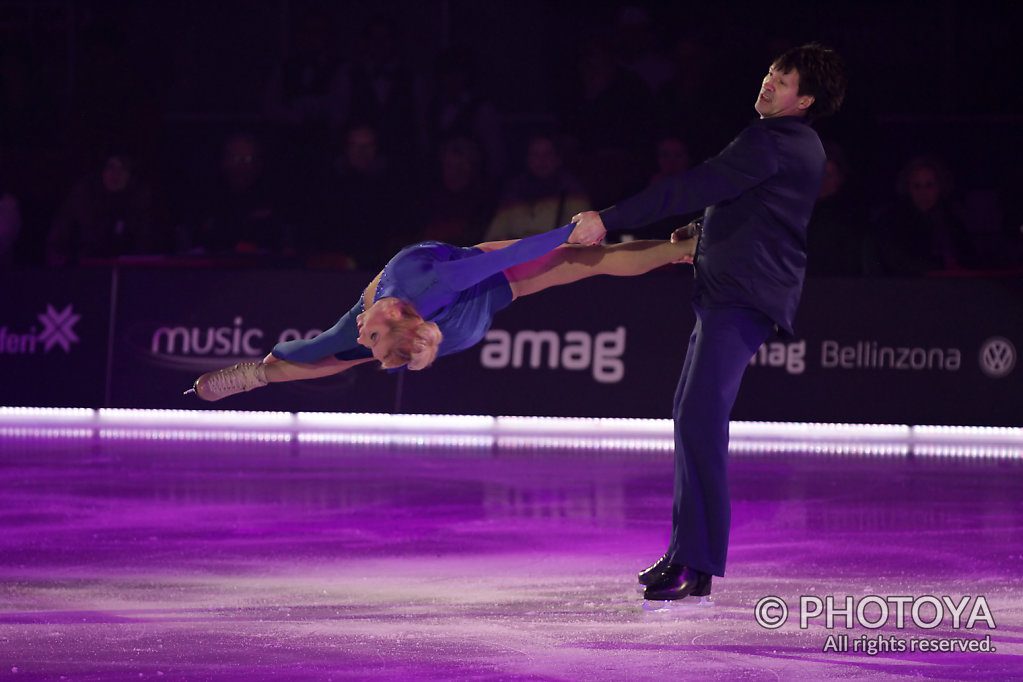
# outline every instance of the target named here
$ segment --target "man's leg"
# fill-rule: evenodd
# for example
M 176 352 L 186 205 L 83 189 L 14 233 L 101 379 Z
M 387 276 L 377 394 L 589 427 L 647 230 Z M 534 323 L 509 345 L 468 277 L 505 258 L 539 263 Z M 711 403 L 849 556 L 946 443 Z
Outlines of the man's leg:
M 673 415 L 675 422 L 675 476 L 672 536 L 668 554 L 670 563 L 687 566 L 701 572 L 720 576 L 724 574 L 730 526 L 730 503 L 727 472 L 729 418 L 745 369 L 756 351 L 768 337 L 774 326 L 771 320 L 758 311 L 740 308 L 703 308 L 696 306 L 697 320 L 676 394 Z

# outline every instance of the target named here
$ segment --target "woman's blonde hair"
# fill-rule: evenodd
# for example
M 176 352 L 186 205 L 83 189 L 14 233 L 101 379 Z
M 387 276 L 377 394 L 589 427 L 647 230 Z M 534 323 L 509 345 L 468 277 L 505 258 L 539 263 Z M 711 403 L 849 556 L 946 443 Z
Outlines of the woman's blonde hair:
M 426 321 L 419 315 L 414 306 L 406 302 L 398 301 L 395 306 L 401 313 L 400 318 L 389 321 L 389 330 L 387 337 L 391 343 L 391 350 L 382 362 L 382 366 L 387 369 L 407 366 L 411 370 L 421 370 L 432 364 L 437 355 L 443 336 L 439 328 L 435 323 Z

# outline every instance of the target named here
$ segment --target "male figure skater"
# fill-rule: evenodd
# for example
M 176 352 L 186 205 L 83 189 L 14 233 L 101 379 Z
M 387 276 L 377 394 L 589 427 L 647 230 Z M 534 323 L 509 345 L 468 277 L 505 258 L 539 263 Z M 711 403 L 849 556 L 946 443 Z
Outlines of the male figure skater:
M 607 231 L 641 227 L 661 219 L 705 209 L 702 230 L 695 257 L 695 284 L 693 306 L 696 318 L 674 400 L 675 460 L 673 527 L 668 550 L 658 562 L 638 575 L 647 600 L 669 600 L 710 595 L 711 575 L 724 575 L 730 522 L 727 459 L 729 419 L 744 370 L 755 352 L 775 328 L 789 335 L 801 292 L 806 267 L 806 229 L 825 169 L 825 152 L 809 121 L 836 112 L 843 101 L 847 79 L 842 59 L 832 50 L 815 43 L 788 50 L 771 64 L 754 105 L 760 117 L 743 130 L 721 153 L 680 176 L 664 181 L 598 213 L 591 211 L 577 214 L 570 243 L 593 244 L 600 242 Z

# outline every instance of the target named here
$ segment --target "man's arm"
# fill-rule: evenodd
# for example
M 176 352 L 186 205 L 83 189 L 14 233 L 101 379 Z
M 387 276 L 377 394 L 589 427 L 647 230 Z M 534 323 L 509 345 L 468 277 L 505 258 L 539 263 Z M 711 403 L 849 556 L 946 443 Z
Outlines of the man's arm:
M 594 244 L 604 237 L 604 232 L 641 227 L 671 216 L 690 214 L 728 199 L 734 198 L 772 176 L 778 169 L 777 153 L 774 143 L 767 132 L 761 128 L 754 126 L 744 130 L 722 152 L 676 178 L 670 178 L 653 185 L 635 195 L 597 213 L 585 212 L 573 217 L 576 228 L 569 239 L 570 243 Z

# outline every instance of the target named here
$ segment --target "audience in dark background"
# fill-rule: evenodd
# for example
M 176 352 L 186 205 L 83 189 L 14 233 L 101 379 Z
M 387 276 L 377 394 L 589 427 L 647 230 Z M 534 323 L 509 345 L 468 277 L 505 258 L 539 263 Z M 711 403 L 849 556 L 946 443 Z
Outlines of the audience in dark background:
M 8 183 L 8 174 L 5 167 L 5 159 L 2 151 L 0 151 L 0 266 L 9 266 L 15 261 L 14 246 L 21 231 L 22 222 L 19 202 Z
M 411 219 L 411 191 L 390 165 L 390 160 L 383 152 L 375 129 L 371 124 L 359 123 L 349 126 L 334 161 L 333 168 L 323 185 L 306 204 L 312 208 L 303 219 L 303 232 L 299 243 L 307 264 L 316 267 L 334 267 L 379 270 L 402 245 Z
M 743 120 L 731 121 L 729 112 L 736 109 L 742 112 L 742 107 L 728 106 L 725 101 L 725 89 L 719 81 L 721 70 L 715 71 L 714 57 L 710 49 L 700 37 L 686 35 L 677 39 L 671 47 L 671 54 L 675 65 L 673 76 L 655 90 L 653 105 L 655 128 L 661 135 L 672 131 L 683 131 L 696 160 L 702 160 L 715 153 L 727 144 L 736 129 L 742 129 Z
M 334 39 L 336 28 L 328 13 L 314 9 L 298 17 L 291 53 L 274 69 L 264 95 L 264 110 L 274 132 L 274 146 L 285 152 L 280 156 L 284 171 L 278 180 L 298 188 L 313 181 L 330 167 L 326 145 L 347 113 L 347 95 L 345 88 L 343 63 L 335 48 Z
M 281 184 L 268 167 L 263 145 L 255 136 L 246 132 L 235 132 L 224 142 L 220 159 L 220 172 L 209 186 L 198 191 L 195 206 L 186 225 L 186 250 L 194 253 L 220 256 L 233 255 L 244 257 L 270 254 L 287 255 L 293 252 L 295 211 L 289 210 L 287 198 Z
M 46 261 L 49 266 L 64 266 L 125 256 L 150 255 L 164 252 L 168 249 L 166 221 L 154 191 L 137 173 L 134 158 L 127 153 L 114 151 L 104 155 L 101 165 L 77 181 L 57 210 L 47 240 Z
M 653 184 L 674 176 L 680 175 L 690 169 L 695 163 L 688 143 L 678 134 L 667 132 L 659 136 L 652 145 L 653 168 L 647 184 Z M 691 215 L 663 219 L 645 227 L 616 235 L 618 239 L 660 239 L 698 216 Z
M 860 276 L 868 273 L 867 254 L 870 220 L 864 199 L 858 189 L 844 149 L 836 142 L 825 139 L 824 146 L 827 158 L 824 178 L 807 229 L 807 274 L 813 276 Z
M 583 41 L 579 46 L 575 78 L 563 90 L 559 120 L 563 127 L 562 133 L 577 153 L 572 169 L 580 175 L 595 206 L 607 206 L 635 191 L 645 183 L 644 153 L 651 139 L 652 117 L 652 96 L 644 80 L 633 71 L 622 66 L 615 56 L 610 36 L 596 34 Z
M 471 245 L 482 241 L 484 230 L 494 209 L 493 193 L 483 174 L 484 157 L 479 145 L 472 139 L 465 137 L 456 137 L 443 142 L 437 160 L 439 171 L 438 176 L 429 186 L 419 212 L 414 222 L 420 226 L 419 231 L 410 235 L 406 241 L 410 243 L 422 240 L 435 240 L 461 245 Z
M 0 265 L 68 265 L 130 255 L 163 255 L 297 266 L 375 269 L 402 244 L 428 238 L 464 243 L 521 236 L 559 224 L 586 207 L 610 205 L 650 182 L 683 171 L 724 146 L 743 120 L 726 120 L 717 112 L 744 112 L 736 79 L 755 83 L 771 57 L 786 45 L 814 38 L 833 43 L 849 57 L 853 78 L 846 108 L 819 130 L 828 141 L 829 171 L 809 228 L 809 273 L 824 276 L 959 274 L 1023 269 L 1023 183 L 1009 167 L 993 172 L 984 149 L 970 149 L 970 137 L 941 134 L 955 125 L 955 98 L 917 105 L 896 98 L 895 112 L 911 112 L 909 122 L 869 109 L 899 90 L 891 74 L 863 64 L 852 41 L 867 18 L 846 25 L 807 3 L 795 22 L 780 27 L 765 11 L 735 12 L 649 0 L 596 8 L 584 18 L 567 6 L 546 8 L 536 24 L 551 23 L 551 35 L 565 38 L 555 50 L 535 51 L 516 84 L 497 81 L 498 65 L 519 59 L 497 24 L 454 7 L 449 15 L 400 0 L 382 14 L 370 7 L 294 0 L 254 5 L 255 16 L 274 25 L 278 41 L 260 46 L 264 66 L 248 85 L 196 71 L 178 73 L 173 58 L 160 59 L 159 17 L 176 17 L 181 27 L 196 21 L 170 6 L 150 10 L 125 0 L 81 3 L 75 21 L 64 26 L 28 18 L 0 29 L 0 146 L 5 144 L 0 189 Z M 237 108 L 176 113 L 169 108 L 181 88 L 181 78 L 206 77 L 230 94 L 215 101 L 238 103 Z M 953 162 L 962 189 L 950 189 L 941 162 L 916 160 L 891 182 L 900 162 L 931 149 Z M 887 35 L 912 22 L 912 11 L 887 8 Z M 204 150 L 225 142 L 218 166 L 202 161 Z M 667 236 L 668 225 L 656 225 L 637 237 Z M 1014 112 L 1008 88 L 995 112 Z M 109 148 L 133 150 L 105 156 L 99 169 L 92 159 Z M 230 46 L 231 27 L 225 22 L 219 55 Z
M 996 230 L 998 247 L 995 268 L 1009 268 L 1023 264 L 1023 164 L 1017 164 L 1017 166 L 1005 173 L 1002 183 L 997 193 L 997 206 L 1000 212 Z
M 664 179 L 680 175 L 688 170 L 695 164 L 687 142 L 679 135 L 667 133 L 660 136 L 655 143 L 656 166 L 650 181 L 651 183 L 658 182 Z
M 71 163 L 73 167 L 82 168 L 89 166 L 95 158 L 111 147 L 131 149 L 134 159 L 146 168 L 155 169 L 161 141 L 162 115 L 157 89 L 160 77 L 158 67 L 139 57 L 133 43 L 140 39 L 116 21 L 104 17 L 95 21 L 83 32 L 79 63 L 69 117 Z
M 494 241 L 520 238 L 543 232 L 568 223 L 572 216 L 592 208 L 581 181 L 565 167 L 558 141 L 554 135 L 540 133 L 532 136 L 527 143 L 525 169 L 505 184 L 494 216 L 485 235 L 486 241 Z
M 448 49 L 438 57 L 435 78 L 426 108 L 424 132 L 425 136 L 424 146 L 430 156 L 434 156 L 446 140 L 461 138 L 473 140 L 482 153 L 482 172 L 487 179 L 494 181 L 502 177 L 505 169 L 505 148 L 499 114 L 493 103 L 481 92 L 478 84 L 479 76 L 479 66 L 472 52 L 465 48 Z
M 348 120 L 369 123 L 377 133 L 381 153 L 388 158 L 393 172 L 401 177 L 408 177 L 420 170 L 423 160 L 422 137 L 419 114 L 426 87 L 423 80 L 410 63 L 405 47 L 405 33 L 400 22 L 389 14 L 377 14 L 369 19 L 362 30 L 358 45 L 358 52 L 346 72 L 345 96 Z
M 659 43 L 660 36 L 652 24 L 650 16 L 644 8 L 634 5 L 626 5 L 619 10 L 617 22 L 612 40 L 615 52 L 622 66 L 635 73 L 644 81 L 651 92 L 655 92 L 674 75 L 677 65 L 664 54 Z
M 900 171 L 897 180 L 897 198 L 879 217 L 875 226 L 873 240 L 875 250 L 872 255 L 882 275 L 912 276 L 977 268 L 979 264 L 965 229 L 965 224 L 954 202 L 952 174 L 944 161 L 934 156 L 909 159 Z

